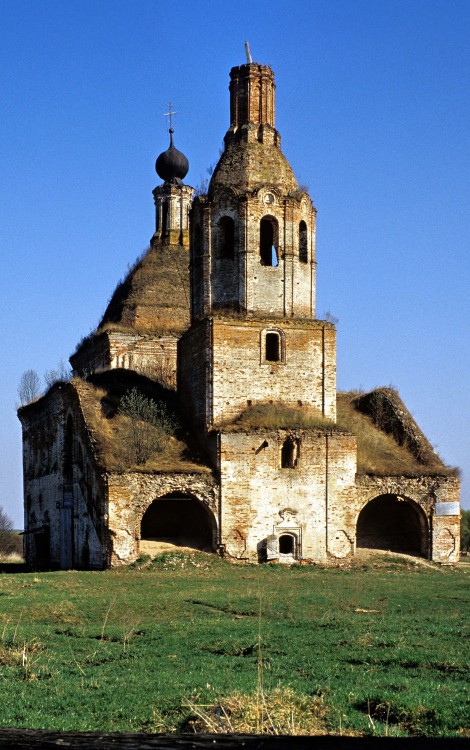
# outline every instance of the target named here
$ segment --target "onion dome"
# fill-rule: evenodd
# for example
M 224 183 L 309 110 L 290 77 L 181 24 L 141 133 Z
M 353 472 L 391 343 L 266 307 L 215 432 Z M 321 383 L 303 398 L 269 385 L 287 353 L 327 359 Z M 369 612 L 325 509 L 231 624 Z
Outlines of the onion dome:
M 170 145 L 168 149 L 159 155 L 156 161 L 155 168 L 158 175 L 165 182 L 178 184 L 186 175 L 189 169 L 189 163 L 185 155 L 175 148 L 173 142 L 173 128 L 169 128 L 170 138 Z

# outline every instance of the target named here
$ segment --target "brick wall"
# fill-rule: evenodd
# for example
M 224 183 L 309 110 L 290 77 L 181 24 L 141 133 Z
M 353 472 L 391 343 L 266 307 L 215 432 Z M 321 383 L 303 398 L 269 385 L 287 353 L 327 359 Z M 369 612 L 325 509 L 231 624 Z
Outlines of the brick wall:
M 21 409 L 19 413 L 23 428 L 23 455 L 25 511 L 25 556 L 27 564 L 33 567 L 83 567 L 102 568 L 106 563 L 103 520 L 105 513 L 105 486 L 100 474 L 97 470 L 92 447 L 72 384 L 57 384 L 40 400 Z M 69 476 L 64 471 L 67 449 L 71 465 Z M 70 449 L 66 447 L 67 439 L 71 439 Z
M 250 403 L 273 401 L 297 406 L 302 405 L 312 407 L 334 422 L 336 413 L 336 350 L 334 326 L 324 322 L 244 320 L 211 318 L 193 326 L 182 338 L 180 348 L 180 379 L 178 385 L 192 415 L 201 428 L 235 418 Z M 280 362 L 266 360 L 266 333 L 277 332 L 281 340 Z
M 339 433 L 327 434 L 320 432 L 300 430 L 290 431 L 259 431 L 251 433 L 221 433 L 219 453 L 221 490 L 221 529 L 222 541 L 230 555 L 256 560 L 263 554 L 263 545 L 272 534 L 290 531 L 301 537 L 301 555 L 304 559 L 327 560 L 327 537 L 333 539 L 341 532 L 344 524 L 339 512 L 354 484 L 356 442 L 353 436 Z M 299 451 L 295 468 L 281 468 L 282 445 L 290 435 L 298 441 Z M 345 550 L 343 538 L 337 545 L 340 557 L 352 552 L 352 545 L 348 540 Z

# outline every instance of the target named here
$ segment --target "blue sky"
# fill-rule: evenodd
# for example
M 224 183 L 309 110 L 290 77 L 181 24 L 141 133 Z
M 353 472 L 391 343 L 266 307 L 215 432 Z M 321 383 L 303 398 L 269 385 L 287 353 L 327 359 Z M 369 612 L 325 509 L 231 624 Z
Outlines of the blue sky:
M 277 81 L 277 123 L 284 151 L 301 183 L 306 184 L 317 208 L 318 316 L 328 311 L 338 318 L 338 388 L 345 389 L 393 384 L 444 460 L 463 469 L 463 505 L 470 508 L 470 366 L 469 339 L 470 237 L 469 52 L 470 3 L 465 0 L 298 0 L 294 3 L 269 0 L 170 3 L 159 0 L 14 0 L 0 0 L 2 106 L 0 113 L 2 184 L 0 205 L 2 356 L 0 387 L 0 502 L 22 528 L 21 430 L 15 411 L 19 377 L 29 367 L 42 374 L 70 356 L 78 340 L 96 326 L 115 285 L 148 243 L 155 226 L 151 191 L 158 182 L 153 163 L 168 141 L 165 113 L 170 99 L 175 107 L 175 143 L 191 161 L 186 183 L 196 186 L 216 160 L 229 122 L 229 69 L 244 62 L 244 40 L 249 39 L 254 60 L 272 65 Z

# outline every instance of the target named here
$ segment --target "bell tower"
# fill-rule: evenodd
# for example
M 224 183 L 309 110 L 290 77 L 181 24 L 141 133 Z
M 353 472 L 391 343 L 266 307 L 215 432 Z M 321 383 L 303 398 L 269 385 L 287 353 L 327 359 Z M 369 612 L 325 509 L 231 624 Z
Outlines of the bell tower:
M 232 68 L 230 88 L 230 126 L 224 138 L 224 151 L 213 174 L 207 196 L 199 196 L 194 202 L 192 212 L 191 261 L 192 281 L 192 318 L 197 319 L 216 310 L 229 309 L 251 314 L 260 314 L 283 318 L 315 318 L 315 231 L 316 211 L 308 194 L 300 189 L 292 170 L 281 150 L 279 133 L 275 128 L 275 87 L 273 71 L 267 66 L 251 63 Z
M 190 214 L 191 327 L 180 342 L 179 384 L 190 394 L 192 417 L 203 428 L 213 427 L 234 416 L 249 405 L 263 401 L 280 401 L 287 404 L 312 406 L 330 418 L 335 419 L 335 331 L 333 325 L 315 319 L 315 282 L 316 278 L 315 237 L 316 211 L 308 194 L 300 189 L 291 167 L 281 150 L 281 138 L 275 127 L 275 75 L 269 66 L 249 62 L 230 70 L 230 124 L 224 138 L 224 150 L 211 178 L 207 194 L 195 197 Z

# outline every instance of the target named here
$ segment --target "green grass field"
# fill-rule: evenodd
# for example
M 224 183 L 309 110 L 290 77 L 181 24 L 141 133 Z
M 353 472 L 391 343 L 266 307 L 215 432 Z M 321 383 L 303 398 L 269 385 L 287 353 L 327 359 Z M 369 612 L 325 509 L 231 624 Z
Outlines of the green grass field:
M 469 601 L 469 575 L 466 571 L 425 567 L 398 559 L 385 562 L 370 561 L 343 568 L 256 566 L 235 565 L 197 552 L 163 557 L 150 564 L 103 572 L 61 572 L 0 574 L 0 726 L 59 729 L 123 731 L 188 731 L 199 726 L 196 715 L 212 717 L 205 731 L 223 725 L 235 693 L 248 696 L 247 703 L 267 711 L 270 724 L 276 725 L 272 696 L 291 696 L 306 711 L 316 712 L 319 731 L 349 734 L 457 736 L 470 735 L 470 700 L 468 687 L 470 634 Z M 296 715 L 294 729 L 306 727 Z

